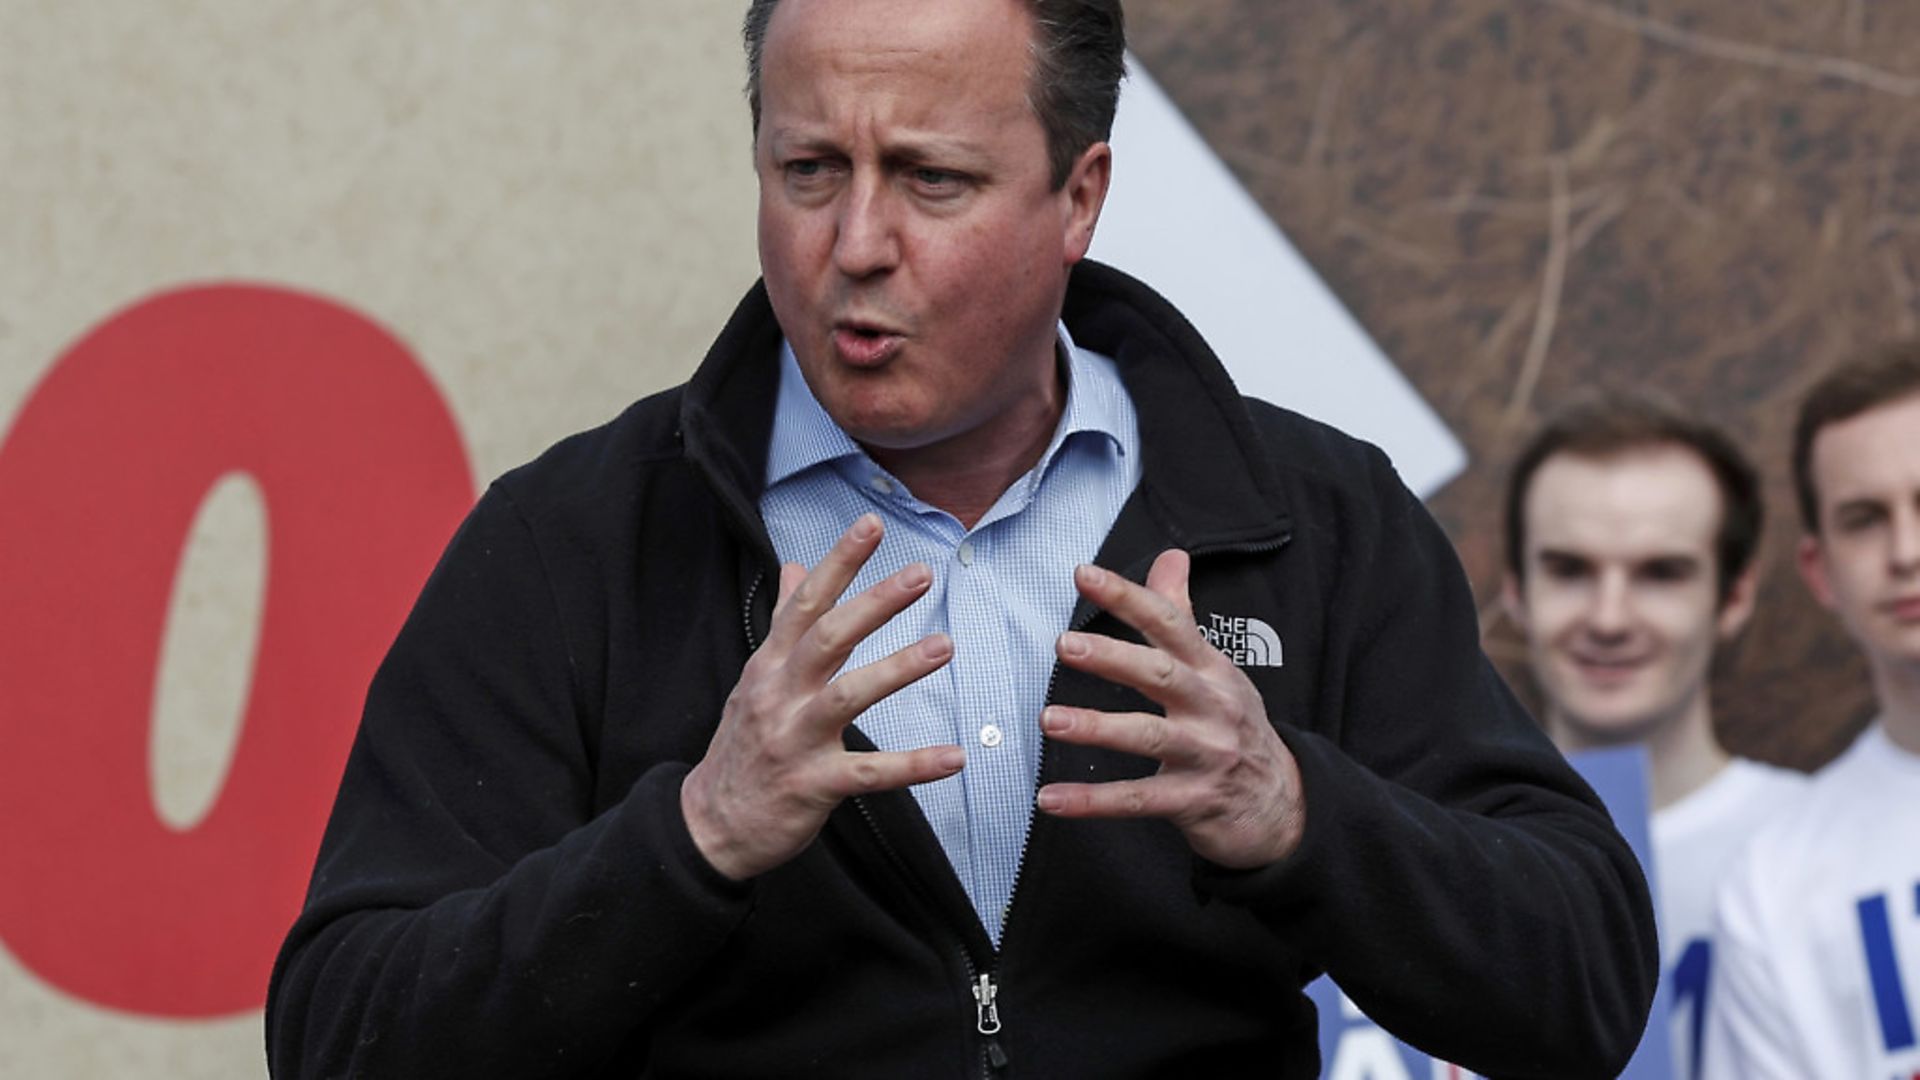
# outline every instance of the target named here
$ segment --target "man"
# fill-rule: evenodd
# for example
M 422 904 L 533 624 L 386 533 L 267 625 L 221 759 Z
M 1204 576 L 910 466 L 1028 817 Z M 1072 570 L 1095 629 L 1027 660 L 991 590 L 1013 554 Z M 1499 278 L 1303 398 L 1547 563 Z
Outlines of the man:
M 1905 342 L 1858 357 L 1827 374 L 1805 397 L 1794 433 L 1793 470 L 1805 531 L 1798 553 L 1798 567 L 1815 597 L 1835 615 L 1866 656 L 1880 715 L 1842 756 L 1816 774 L 1804 796 L 1760 832 L 1719 895 L 1717 914 L 1719 952 L 1706 1061 L 1710 1075 L 1732 1078 L 1909 1078 L 1920 1074 L 1916 1003 L 1920 1005 L 1920 342 Z
M 496 482 L 454 540 L 375 680 L 308 899 L 277 964 L 267 1027 L 280 1076 L 1314 1076 L 1318 1057 L 1303 982 L 1325 968 L 1379 1019 L 1434 1050 L 1505 1076 L 1611 1075 L 1644 1024 L 1655 963 L 1643 880 L 1603 812 L 1504 691 L 1479 652 L 1471 600 L 1445 541 L 1376 451 L 1236 394 L 1191 327 L 1141 284 L 1083 261 L 1106 192 L 1124 35 L 1112 0 L 759 0 L 746 17 L 763 274 L 692 379 Z
M 1568 753 L 1641 742 L 1648 750 L 1652 804 L 1651 828 L 1665 973 L 1670 985 L 1676 1076 L 1698 1075 L 1711 955 L 1712 892 L 1757 824 L 1805 782 L 1802 774 L 1729 755 L 1714 735 L 1708 676 L 1717 646 L 1737 635 L 1753 611 L 1763 507 L 1758 475 L 1742 453 L 1720 430 L 1651 395 L 1613 393 L 1592 396 L 1554 417 L 1524 447 L 1510 476 L 1506 502 L 1508 569 L 1503 589 L 1505 606 L 1526 636 L 1533 673 L 1545 697 L 1548 734 Z

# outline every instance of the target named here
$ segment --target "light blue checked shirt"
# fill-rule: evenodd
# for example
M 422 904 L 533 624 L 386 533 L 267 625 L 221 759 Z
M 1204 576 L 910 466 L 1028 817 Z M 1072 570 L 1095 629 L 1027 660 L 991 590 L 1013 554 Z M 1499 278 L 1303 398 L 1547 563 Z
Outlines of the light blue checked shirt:
M 997 947 L 1033 810 L 1040 751 L 1039 715 L 1049 689 L 1056 637 L 1067 628 L 1077 597 L 1071 576 L 1075 566 L 1091 561 L 1141 474 L 1136 413 L 1109 357 L 1075 347 L 1063 323 L 1057 332 L 1069 365 L 1066 406 L 1054 436 L 1034 468 L 1010 487 L 969 532 L 950 515 L 916 498 L 837 426 L 809 391 L 789 346 L 782 349 L 780 387 L 760 509 L 779 559 L 813 567 L 859 514 L 876 511 L 887 527 L 883 542 L 844 595 L 849 598 L 916 560 L 930 566 L 934 581 L 921 599 L 855 648 L 846 668 L 864 666 L 937 631 L 949 633 L 955 648 L 949 665 L 866 710 L 855 723 L 882 751 L 952 743 L 967 750 L 967 766 L 955 776 L 911 789 Z

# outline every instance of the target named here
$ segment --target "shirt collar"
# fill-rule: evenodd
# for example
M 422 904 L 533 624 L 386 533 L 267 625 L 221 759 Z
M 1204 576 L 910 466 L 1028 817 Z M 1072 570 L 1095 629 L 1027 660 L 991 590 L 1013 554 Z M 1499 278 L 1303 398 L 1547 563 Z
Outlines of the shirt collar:
M 845 458 L 866 456 L 858 444 L 837 425 L 809 389 L 789 342 L 783 340 L 780 352 L 780 382 L 767 458 L 766 481 L 768 488 L 813 467 Z M 1062 418 L 1035 471 L 1039 474 L 1068 437 L 1084 432 L 1104 435 L 1121 455 L 1127 453 L 1122 433 L 1125 390 L 1111 362 L 1077 348 L 1064 322 L 1055 328 L 1060 349 L 1068 358 L 1067 393 Z
M 783 340 L 780 352 L 779 387 L 767 459 L 766 484 L 770 487 L 819 464 L 862 453 L 857 444 L 839 428 L 811 392 L 800 370 L 790 343 Z

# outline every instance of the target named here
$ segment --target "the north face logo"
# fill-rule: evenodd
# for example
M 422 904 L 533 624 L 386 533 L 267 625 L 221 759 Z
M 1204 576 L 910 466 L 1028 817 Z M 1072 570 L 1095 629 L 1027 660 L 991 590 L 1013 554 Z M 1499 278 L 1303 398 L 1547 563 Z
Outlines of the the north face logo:
M 1209 615 L 1210 624 L 1198 626 L 1199 630 L 1215 648 L 1222 652 L 1236 665 L 1244 667 L 1281 667 L 1283 663 L 1282 643 L 1278 635 L 1270 625 L 1258 618 Z

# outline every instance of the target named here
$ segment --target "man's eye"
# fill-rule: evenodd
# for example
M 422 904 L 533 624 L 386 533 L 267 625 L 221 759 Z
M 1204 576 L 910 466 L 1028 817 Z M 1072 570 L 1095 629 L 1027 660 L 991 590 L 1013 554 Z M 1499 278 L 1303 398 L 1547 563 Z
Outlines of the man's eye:
M 820 159 L 800 159 L 786 163 L 783 168 L 788 180 L 799 183 L 813 183 L 825 180 L 832 173 L 832 162 Z
M 1566 558 L 1550 557 L 1541 560 L 1540 566 L 1545 576 L 1555 580 L 1570 581 L 1589 576 L 1591 568 L 1589 564 L 1582 560 Z
M 946 170 L 928 167 L 915 167 L 909 174 L 915 186 L 925 192 L 945 194 L 958 191 L 963 184 L 964 179 L 960 174 Z
M 1859 532 L 1879 524 L 1885 515 L 1876 508 L 1866 507 L 1844 509 L 1837 514 L 1835 524 L 1840 530 L 1848 532 Z
M 1642 569 L 1641 575 L 1645 581 L 1662 584 L 1673 584 L 1689 582 L 1697 576 L 1698 564 L 1690 559 L 1659 559 L 1648 562 Z

